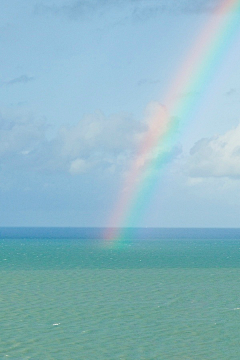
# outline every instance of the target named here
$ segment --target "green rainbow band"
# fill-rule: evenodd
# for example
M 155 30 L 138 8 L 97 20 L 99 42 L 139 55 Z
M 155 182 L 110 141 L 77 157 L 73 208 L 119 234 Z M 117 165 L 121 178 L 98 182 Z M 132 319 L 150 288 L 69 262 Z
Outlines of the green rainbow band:
M 224 55 L 231 44 L 240 27 L 239 15 L 240 7 L 240 0 L 224 0 L 215 11 L 209 23 L 204 27 L 197 40 L 194 44 L 169 89 L 163 102 L 167 110 L 161 108 L 158 113 L 154 113 L 150 122 L 150 128 L 144 139 L 124 185 L 125 190 L 120 195 L 112 218 L 110 222 L 114 229 L 110 230 L 105 237 L 107 242 L 112 243 L 116 240 L 122 239 L 125 235 L 118 229 L 129 226 L 132 218 L 139 215 L 141 206 L 139 204 L 146 204 L 147 200 L 150 199 L 154 188 L 155 174 L 167 164 L 172 156 L 170 150 L 175 144 L 181 133 L 192 118 L 195 110 L 201 99 L 197 96 L 193 101 L 193 97 L 179 97 L 179 93 L 199 92 L 204 93 L 205 89 L 211 81 L 224 57 Z M 140 166 L 142 160 L 144 165 Z M 181 121 L 176 120 L 176 116 Z

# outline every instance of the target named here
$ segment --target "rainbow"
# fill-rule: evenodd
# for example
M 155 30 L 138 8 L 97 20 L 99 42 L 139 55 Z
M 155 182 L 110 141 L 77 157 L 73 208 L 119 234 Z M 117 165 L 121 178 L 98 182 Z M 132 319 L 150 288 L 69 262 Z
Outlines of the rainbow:
M 149 197 L 153 187 L 153 180 L 156 170 L 161 170 L 171 159 L 171 150 L 179 136 L 180 130 L 184 128 L 192 117 L 197 104 L 200 100 L 196 96 L 194 102 L 191 97 L 180 97 L 179 94 L 198 92 L 203 92 L 214 76 L 219 65 L 232 42 L 240 24 L 239 18 L 240 0 L 223 0 L 220 5 L 216 8 L 211 19 L 202 30 L 170 86 L 162 102 L 164 106 L 158 104 L 152 105 L 149 115 L 149 128 L 142 141 L 135 159 L 126 177 L 124 185 L 114 210 L 110 223 L 110 227 L 105 235 L 105 240 L 109 244 L 121 239 L 123 235 L 121 232 L 123 228 L 128 226 L 130 219 L 138 213 L 140 204 L 144 204 Z M 181 119 L 180 124 L 176 119 Z M 177 118 L 173 115 L 177 114 Z

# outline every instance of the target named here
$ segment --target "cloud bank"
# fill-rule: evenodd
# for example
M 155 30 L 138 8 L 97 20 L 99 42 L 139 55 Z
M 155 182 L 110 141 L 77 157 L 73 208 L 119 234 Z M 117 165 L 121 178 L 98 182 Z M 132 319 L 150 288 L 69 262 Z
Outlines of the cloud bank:
M 146 135 L 153 131 L 153 113 L 156 118 L 164 109 L 162 105 L 156 102 L 148 104 L 146 111 L 146 117 L 142 120 L 137 120 L 128 114 L 118 114 L 106 116 L 100 111 L 85 116 L 78 123 L 73 126 L 65 126 L 61 127 L 53 138 L 49 139 L 47 135 L 48 127 L 42 122 L 17 117 L 10 119 L 0 116 L 0 164 L 2 168 L 29 169 L 27 170 L 54 172 L 63 172 L 75 175 L 90 171 L 98 168 L 104 171 L 113 172 L 121 170 L 126 171 L 131 161 L 136 158 L 139 147 Z M 171 153 L 171 158 L 179 155 L 173 148 L 165 150 Z M 152 154 L 153 158 L 157 154 Z
M 202 178 L 215 177 L 215 178 L 224 177 L 240 179 L 240 123 L 238 126 L 222 135 L 215 136 L 211 138 L 205 138 L 198 141 L 193 147 L 190 152 L 190 156 L 187 163 L 187 172 L 190 177 Z
M 47 127 L 44 123 L 28 119 L 16 117 L 11 119 L 0 116 L 0 164 L 2 168 L 7 168 L 11 167 L 23 169 L 52 172 L 61 171 L 76 174 L 88 171 L 92 168 L 100 167 L 106 169 L 114 171 L 115 168 L 124 166 L 133 155 L 139 141 L 142 135 L 147 128 L 145 122 L 137 121 L 127 114 L 121 114 L 113 115 L 108 117 L 99 112 L 85 116 L 74 126 L 67 126 L 60 128 L 55 137 L 50 140 L 47 137 Z

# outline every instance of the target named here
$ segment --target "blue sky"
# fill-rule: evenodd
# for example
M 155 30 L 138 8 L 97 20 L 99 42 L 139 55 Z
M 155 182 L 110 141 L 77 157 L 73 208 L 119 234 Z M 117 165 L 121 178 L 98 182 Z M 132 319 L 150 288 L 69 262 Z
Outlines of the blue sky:
M 0 190 L 1 206 L 0 210 L 1 226 L 107 226 L 117 198 L 123 189 L 124 178 L 136 154 L 141 136 L 148 130 L 146 114 L 151 104 L 161 105 L 167 88 L 197 37 L 198 33 L 214 15 L 213 10 L 220 1 L 214 0 L 185 1 L 155 0 L 60 0 L 56 1 L 14 0 L 2 0 L 0 7 L 1 76 L 0 81 Z M 239 62 L 240 58 L 240 29 L 205 93 L 178 94 L 184 96 L 200 97 L 201 103 L 175 144 L 179 150 L 165 169 L 153 192 L 144 205 L 145 209 L 141 217 L 132 222 L 132 226 L 189 227 L 238 227 L 240 215 L 240 88 Z

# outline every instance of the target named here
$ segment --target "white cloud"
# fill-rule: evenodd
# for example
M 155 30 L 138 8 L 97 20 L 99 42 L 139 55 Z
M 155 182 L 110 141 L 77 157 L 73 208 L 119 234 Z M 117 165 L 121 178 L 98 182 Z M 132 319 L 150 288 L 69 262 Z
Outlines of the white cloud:
M 100 167 L 112 169 L 116 169 L 125 165 L 133 155 L 137 148 L 137 145 L 143 133 L 148 128 L 144 122 L 135 120 L 133 117 L 127 114 L 119 114 L 106 116 L 100 112 L 88 115 L 83 118 L 74 126 L 67 126 L 60 128 L 58 132 L 52 140 L 48 140 L 46 132 L 47 128 L 42 122 L 35 121 L 31 118 L 16 115 L 11 117 L 0 117 L 0 164 L 8 167 L 21 168 L 27 168 L 39 171 L 48 171 L 52 172 L 59 171 L 69 172 L 75 174 L 85 172 L 94 167 Z
M 137 140 L 137 136 L 144 130 L 144 126 L 140 121 L 136 121 L 133 117 L 127 114 L 118 114 L 107 117 L 99 111 L 93 114 L 85 116 L 76 126 L 68 127 L 63 127 L 58 134 L 58 138 L 62 145 L 62 156 L 72 157 L 77 156 L 81 153 L 85 153 L 87 155 L 91 155 L 104 152 L 116 154 L 128 151 L 134 144 Z
M 35 171 L 59 172 L 68 172 L 71 174 L 79 174 L 90 171 L 91 169 L 98 168 L 111 172 L 122 170 L 125 172 L 128 168 L 131 161 L 135 158 L 135 163 L 142 167 L 150 160 L 157 157 L 159 153 L 168 152 L 173 154 L 173 158 L 177 156 L 176 151 L 172 149 L 158 148 L 153 152 L 151 147 L 153 142 L 157 144 L 158 137 L 167 130 L 168 120 L 165 108 L 160 104 L 156 102 L 151 102 L 146 109 L 146 114 L 143 120 L 137 120 L 132 116 L 128 114 L 115 114 L 110 116 L 106 116 L 99 111 L 85 116 L 75 125 L 61 127 L 55 136 L 50 140 L 47 139 L 47 126 L 40 122 L 35 121 L 31 119 L 24 119 L 17 117 L 11 119 L 7 118 L 0 118 L 0 164 L 4 165 L 8 167 L 31 169 Z M 148 151 L 141 151 L 144 147 Z
M 76 173 L 82 171 L 83 165 L 82 161 L 84 161 L 84 172 L 88 168 L 95 166 L 111 167 L 117 165 L 124 165 L 133 154 L 136 149 L 139 140 L 146 127 L 144 123 L 140 121 L 136 121 L 132 116 L 125 114 L 118 114 L 107 117 L 100 112 L 85 116 L 76 126 L 61 128 L 56 138 L 54 147 L 58 146 L 58 155 L 61 159 L 62 164 L 72 173 Z
M 26 155 L 35 149 L 43 140 L 45 136 L 45 125 L 41 122 L 36 122 L 29 118 L 5 119 L 0 114 L 0 156 L 1 158 L 19 154 Z
M 69 172 L 74 175 L 74 174 L 78 174 L 86 171 L 87 169 L 87 165 L 85 160 L 83 159 L 77 158 L 79 159 L 76 159 L 70 163 L 70 167 Z
M 240 123 L 237 127 L 227 132 L 223 135 L 220 135 L 209 138 L 202 139 L 196 143 L 190 152 L 190 157 L 188 158 L 187 165 L 188 174 L 192 177 L 200 178 L 215 177 L 219 177 L 240 178 Z

